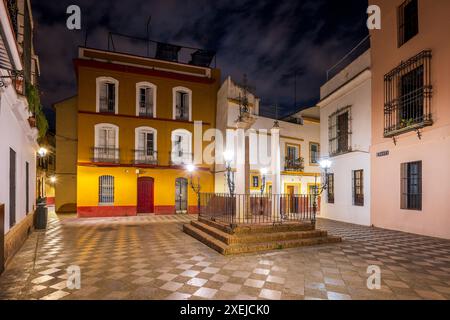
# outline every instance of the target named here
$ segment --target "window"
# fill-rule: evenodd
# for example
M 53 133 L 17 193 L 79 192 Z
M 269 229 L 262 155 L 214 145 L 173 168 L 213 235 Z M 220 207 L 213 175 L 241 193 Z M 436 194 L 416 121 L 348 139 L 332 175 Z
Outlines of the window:
M 334 156 L 349 152 L 351 151 L 350 143 L 351 131 L 350 129 L 351 127 L 350 107 L 346 107 L 339 110 L 333 114 L 329 118 L 329 143 L 330 155 Z
M 312 195 L 320 193 L 319 192 L 319 185 L 310 184 L 309 186 L 308 184 L 308 194 Z
M 400 65 L 385 76 L 385 105 L 384 109 L 385 119 L 384 137 L 392 137 L 410 131 L 419 129 L 423 127 L 432 125 L 431 104 L 432 91 L 431 80 L 431 61 L 432 55 L 431 51 L 424 51 Z
M 311 142 L 310 145 L 310 164 L 315 165 L 317 165 L 319 161 L 320 153 L 320 144 Z
M 333 204 L 334 202 L 334 175 L 333 173 L 329 173 L 327 176 L 328 185 L 327 190 L 327 199 L 329 204 Z
M 357 171 L 353 171 L 353 204 L 356 206 L 364 206 L 364 200 L 363 179 L 363 170 L 355 170 Z
M 135 129 L 135 135 L 136 139 L 135 144 L 136 149 L 135 150 L 135 163 L 140 164 L 157 164 L 157 144 L 156 140 L 157 136 L 157 132 L 155 129 L 148 127 L 140 127 Z
M 286 143 L 285 148 L 285 170 L 288 171 L 303 171 L 304 169 L 303 159 L 300 156 L 300 145 Z
M 99 179 L 99 204 L 102 205 L 110 205 L 114 204 L 114 177 L 112 176 L 107 175 L 105 176 L 100 176 Z
M 93 162 L 114 163 L 119 163 L 118 132 L 118 127 L 114 125 L 110 124 L 97 124 L 95 127 L 95 145 L 93 149 Z
M 150 83 L 146 82 L 141 82 L 136 84 L 136 115 L 143 117 L 156 117 L 156 86 Z
M 252 187 L 254 188 L 258 188 L 259 186 L 259 177 L 257 176 L 252 176 Z
M 189 89 L 181 87 L 173 88 L 173 119 L 178 120 L 191 121 L 192 116 L 192 112 L 191 108 L 192 104 L 192 93 Z
M 172 143 L 171 160 L 172 164 L 179 165 L 184 164 L 188 164 L 192 163 L 192 133 L 186 130 L 182 129 L 177 129 L 172 132 Z
M 406 0 L 398 9 L 398 23 L 399 27 L 398 32 L 398 46 L 400 47 L 411 39 L 418 34 L 419 28 L 418 5 L 418 0 Z
M 16 223 L 16 151 L 11 148 L 10 147 L 9 157 L 10 155 L 9 166 L 9 225 L 11 229 Z
M 112 78 L 106 77 L 101 77 L 97 79 L 97 102 L 96 111 L 103 113 L 113 113 L 118 114 L 118 81 Z
M 422 210 L 422 161 L 417 162 L 405 163 L 401 165 L 401 209 L 416 210 Z

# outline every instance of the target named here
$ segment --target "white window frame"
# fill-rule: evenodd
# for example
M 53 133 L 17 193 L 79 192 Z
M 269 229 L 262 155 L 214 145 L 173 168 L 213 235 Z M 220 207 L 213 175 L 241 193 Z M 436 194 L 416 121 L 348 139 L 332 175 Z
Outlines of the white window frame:
M 157 90 L 157 86 L 152 83 L 148 82 L 140 82 L 136 84 L 136 116 L 139 116 L 139 107 L 140 93 L 140 89 L 145 88 L 151 88 L 153 91 L 153 95 L 152 93 L 153 99 L 153 109 L 152 114 L 153 112 L 153 118 L 156 118 L 156 112 Z
M 100 111 L 100 86 L 105 83 L 109 82 L 114 84 L 115 86 L 115 114 L 118 114 L 119 108 L 118 110 L 119 92 L 119 81 L 111 77 L 97 77 L 96 80 L 96 112 L 99 113 Z
M 135 150 L 138 150 L 139 146 L 139 137 L 141 133 L 153 133 L 154 138 L 154 144 L 153 149 L 156 154 L 157 152 L 157 130 L 151 127 L 142 126 L 135 129 Z
M 192 155 L 192 133 L 189 131 L 185 129 L 177 129 L 172 131 L 171 136 L 171 157 L 170 157 L 172 162 L 178 164 L 185 164 L 187 163 L 183 163 L 183 159 L 180 161 L 180 158 L 174 158 L 175 136 L 180 135 L 185 137 L 188 141 L 188 150 L 185 152 Z
M 178 86 L 173 88 L 173 120 L 176 120 L 176 93 L 179 92 L 183 92 L 188 94 L 189 108 L 189 121 L 192 121 L 192 90 L 189 89 L 185 87 Z

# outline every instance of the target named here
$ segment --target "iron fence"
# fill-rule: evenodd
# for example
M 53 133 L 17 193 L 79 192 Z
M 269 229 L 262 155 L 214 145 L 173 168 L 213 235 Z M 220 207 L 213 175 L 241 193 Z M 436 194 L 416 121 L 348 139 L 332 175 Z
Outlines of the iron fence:
M 118 164 L 120 161 L 120 149 L 111 147 L 95 147 L 91 148 L 91 158 L 93 162 L 102 163 L 107 163 Z
M 199 196 L 199 216 L 206 219 L 226 224 L 231 226 L 242 225 L 249 225 L 270 224 L 292 222 L 308 222 L 315 223 L 317 211 L 319 210 L 320 196 L 312 194 L 242 194 L 237 195 L 225 194 L 201 193 Z

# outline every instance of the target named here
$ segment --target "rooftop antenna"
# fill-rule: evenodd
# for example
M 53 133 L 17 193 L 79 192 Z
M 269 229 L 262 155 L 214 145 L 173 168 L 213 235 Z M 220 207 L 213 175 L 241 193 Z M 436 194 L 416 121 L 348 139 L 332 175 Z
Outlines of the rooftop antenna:
M 275 119 L 274 123 L 273 128 L 280 128 L 278 118 L 278 103 L 276 103 L 275 106 Z
M 149 49 L 150 41 L 150 28 L 151 18 L 152 20 L 151 14 L 148 18 L 147 23 L 146 34 L 147 32 L 147 55 L 149 58 L 150 54 L 150 47 Z

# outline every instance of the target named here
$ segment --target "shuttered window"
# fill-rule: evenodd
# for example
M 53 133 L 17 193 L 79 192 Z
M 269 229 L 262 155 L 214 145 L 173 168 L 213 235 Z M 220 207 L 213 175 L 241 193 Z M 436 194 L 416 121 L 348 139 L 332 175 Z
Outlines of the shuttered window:
M 105 176 L 100 176 L 99 179 L 99 204 L 113 204 L 114 202 L 114 177 L 112 176 L 107 175 Z
M 100 86 L 100 112 L 104 112 L 113 113 L 115 112 L 115 84 L 110 82 L 103 82 Z
M 414 210 L 422 210 L 422 161 L 417 161 L 419 162 L 403 163 L 401 166 L 401 209 Z
M 186 92 L 181 91 L 177 91 L 176 94 L 176 119 L 183 120 L 188 120 L 189 118 L 189 107 L 190 109 L 189 102 L 189 94 Z
M 327 189 L 327 197 L 328 203 L 333 204 L 335 200 L 334 197 L 334 175 L 335 174 L 331 173 L 327 175 L 328 186 Z
M 356 206 L 364 206 L 364 201 L 363 180 L 363 170 L 355 170 L 357 171 L 353 171 L 353 204 Z

